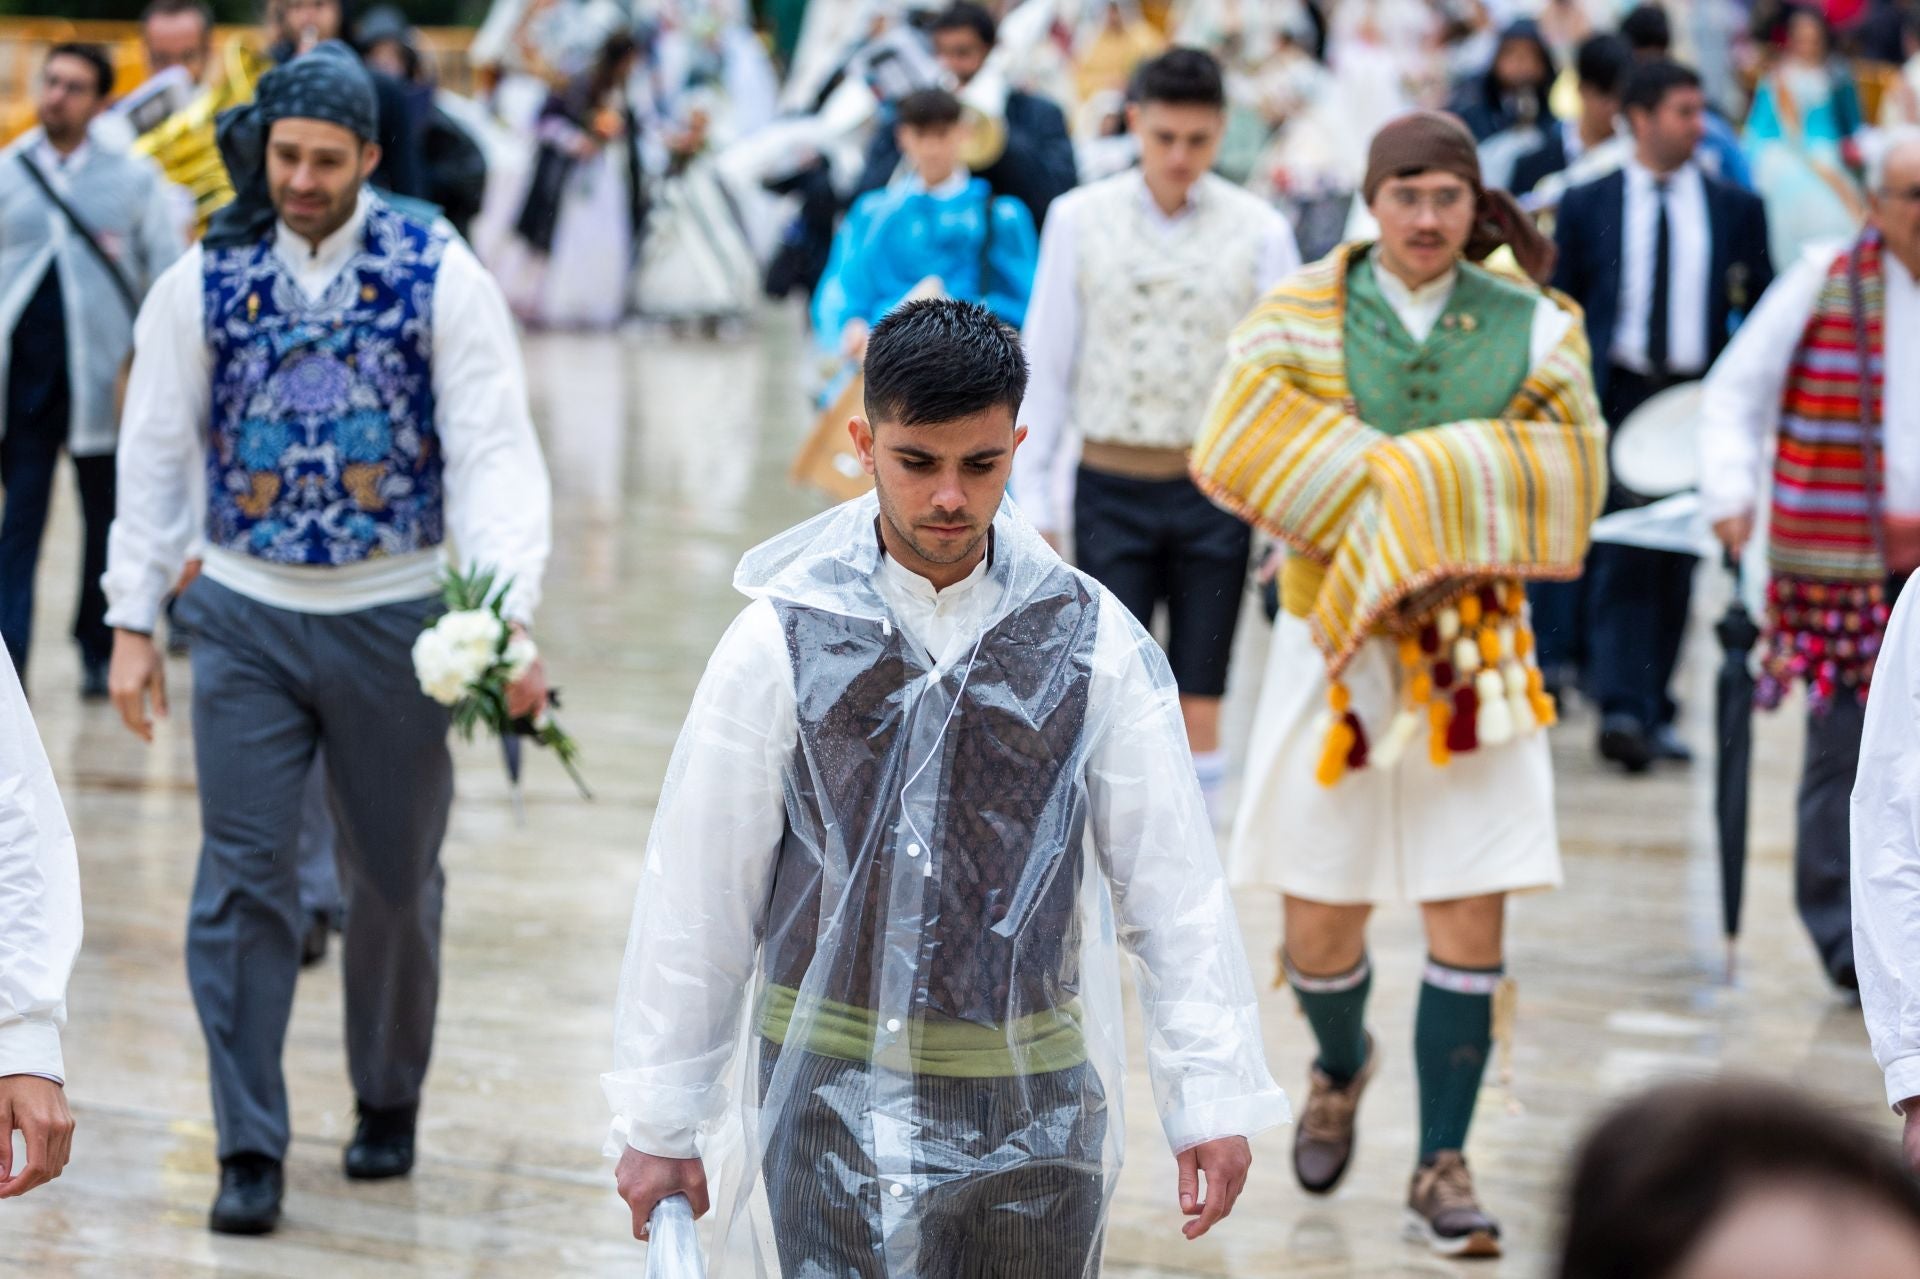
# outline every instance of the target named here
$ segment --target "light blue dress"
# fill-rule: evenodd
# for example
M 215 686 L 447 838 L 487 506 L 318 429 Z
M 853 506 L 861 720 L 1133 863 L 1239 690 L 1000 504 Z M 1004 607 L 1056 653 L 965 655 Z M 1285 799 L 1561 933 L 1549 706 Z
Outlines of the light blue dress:
M 826 349 L 837 349 L 845 325 L 856 318 L 874 325 L 928 277 L 937 277 L 946 296 L 982 303 L 1014 328 L 1023 324 L 1037 263 L 1038 238 L 1030 213 L 1016 198 L 993 197 L 985 180 L 973 178 L 931 193 L 918 179 L 909 179 L 858 198 L 837 234 L 827 267 L 813 299 L 812 316 L 817 341 Z

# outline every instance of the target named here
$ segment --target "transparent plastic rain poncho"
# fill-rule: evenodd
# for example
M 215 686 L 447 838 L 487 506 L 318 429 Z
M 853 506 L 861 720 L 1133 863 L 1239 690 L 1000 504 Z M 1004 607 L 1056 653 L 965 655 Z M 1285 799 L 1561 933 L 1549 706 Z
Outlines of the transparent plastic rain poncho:
M 743 558 L 735 584 L 753 600 L 715 652 L 675 751 L 650 837 L 620 989 L 614 1071 L 604 1078 L 616 1139 L 656 1155 L 703 1158 L 714 1191 L 714 1275 L 927 1277 L 979 1272 L 1054 1278 L 1092 1272 L 1121 1157 L 1124 1044 L 1118 954 L 1133 957 L 1157 1109 L 1174 1150 L 1284 1122 L 1288 1106 L 1266 1067 L 1247 960 L 1190 762 L 1171 675 L 1159 650 L 1122 607 L 1061 561 L 1009 503 L 997 514 L 987 566 L 936 601 L 926 583 L 882 562 L 871 494 L 780 535 Z M 920 645 L 942 634 L 939 660 Z

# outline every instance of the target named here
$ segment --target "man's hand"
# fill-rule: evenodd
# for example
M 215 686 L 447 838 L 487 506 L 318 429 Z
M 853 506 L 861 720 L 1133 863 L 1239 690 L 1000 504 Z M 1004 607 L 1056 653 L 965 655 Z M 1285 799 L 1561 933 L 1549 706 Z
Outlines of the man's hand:
M 628 1147 L 616 1168 L 617 1191 L 631 1209 L 634 1238 L 647 1241 L 650 1215 L 658 1201 L 677 1193 L 686 1194 L 696 1220 L 710 1209 L 706 1177 L 700 1159 L 673 1159 L 650 1155 Z
M 15 1198 L 59 1176 L 69 1160 L 74 1123 L 61 1085 L 33 1075 L 0 1076 L 0 1199 Z M 12 1167 L 14 1130 L 23 1134 L 27 1159 L 17 1170 Z
M 1920 1097 L 1905 1099 L 1901 1106 L 1905 1119 L 1903 1142 L 1904 1155 L 1908 1166 L 1916 1175 L 1920 1175 Z
M 164 719 L 168 713 L 164 664 L 151 636 L 119 628 L 115 632 L 108 679 L 109 692 L 113 703 L 130 731 L 149 743 L 153 740 L 153 724 L 148 715 L 147 700 L 151 694 L 153 717 Z
M 1206 1142 L 1180 1153 L 1176 1158 L 1178 1169 L 1178 1189 L 1182 1214 L 1196 1219 L 1185 1223 L 1181 1230 L 1188 1240 L 1197 1239 L 1230 1213 L 1244 1186 L 1251 1163 L 1251 1152 L 1247 1138 L 1235 1136 Z M 1201 1184 L 1201 1173 L 1205 1177 L 1204 1193 Z
M 1754 519 L 1752 511 L 1718 520 L 1713 526 L 1714 534 L 1734 559 L 1739 559 L 1753 533 Z
M 521 678 L 510 683 L 507 689 L 507 708 L 510 717 L 517 720 L 524 718 L 536 720 L 547 707 L 550 692 L 543 658 L 537 657 Z M 526 636 L 525 628 L 516 622 L 512 628 L 517 636 Z

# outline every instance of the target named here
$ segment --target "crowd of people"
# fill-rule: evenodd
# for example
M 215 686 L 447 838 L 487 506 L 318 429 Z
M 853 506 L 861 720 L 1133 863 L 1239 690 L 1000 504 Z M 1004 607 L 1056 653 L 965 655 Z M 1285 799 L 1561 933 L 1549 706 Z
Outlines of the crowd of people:
M 0 918 L 24 940 L 0 948 L 0 1120 L 28 1135 L 24 1168 L 0 1142 L 0 1198 L 60 1172 L 71 1136 L 58 1034 L 81 919 L 73 843 L 24 702 L 37 559 L 63 451 L 82 496 L 81 685 L 151 741 L 173 642 L 189 652 L 203 838 L 187 929 L 188 979 L 206 1038 L 221 1170 L 211 1229 L 257 1235 L 278 1225 L 290 1131 L 280 1057 L 297 973 L 340 933 L 357 1126 L 342 1166 L 356 1180 L 407 1175 L 435 1023 L 452 715 L 422 691 L 411 654 L 450 562 L 510 584 L 497 609 L 523 651 L 503 709 L 532 721 L 549 700 L 530 636 L 549 550 L 547 481 L 518 352 L 518 328 L 746 324 L 770 297 L 805 299 L 805 387 L 859 495 L 748 553 L 734 582 L 752 602 L 720 641 L 688 716 L 652 825 L 618 1003 L 610 1153 L 639 1238 L 666 1197 L 715 1213 L 722 1257 L 791 1274 L 1095 1274 L 1120 1162 L 1121 954 L 1133 959 L 1154 1089 L 1192 1239 L 1227 1217 L 1250 1175 L 1250 1137 L 1284 1122 L 1230 889 L 1264 889 L 1282 912 L 1280 967 L 1314 1043 L 1291 1152 L 1300 1187 L 1329 1195 L 1346 1175 L 1381 1045 L 1368 1022 L 1373 908 L 1417 902 L 1426 940 L 1411 1047 L 1420 1106 L 1405 1204 L 1415 1237 L 1445 1257 L 1499 1256 L 1504 1239 L 1465 1158 L 1488 1059 L 1513 1019 L 1506 898 L 1562 882 L 1549 729 L 1571 698 L 1592 703 L 1596 751 L 1627 779 L 1692 761 L 1674 685 L 1702 558 L 1747 563 L 1768 579 L 1756 701 L 1805 703 L 1796 900 L 1826 976 L 1859 999 L 1920 1169 L 1920 1044 L 1904 991 L 1920 979 L 1920 743 L 1910 691 L 1920 643 L 1902 587 L 1920 560 L 1920 390 L 1904 361 L 1920 300 L 1920 24 L 1898 4 L 1658 8 L 1547 0 L 1530 15 L 1417 0 L 1195 0 L 1149 22 L 1130 3 L 814 0 L 771 48 L 726 1 L 502 0 L 473 43 L 480 95 L 445 92 L 405 15 L 327 0 L 274 0 L 259 40 L 220 50 L 200 0 L 154 0 L 141 25 L 152 81 L 128 91 L 97 47 L 61 44 L 44 59 L 33 130 L 0 154 L 0 486 L 0 763 Z M 1920 1196 L 1895 1156 L 1786 1094 L 1675 1090 L 1637 1101 L 1596 1130 L 1578 1162 L 1563 1275 L 1757 1274 L 1737 1222 L 1820 1219 L 1847 1199 L 1856 1271 L 1920 1250 Z M 1666 505 L 1609 470 L 1609 435 L 1692 394 L 1685 537 L 1597 536 Z M 1273 629 L 1247 757 L 1229 770 L 1220 716 L 1249 579 L 1263 583 Z M 1651 1229 L 1634 1210 L 1678 1199 L 1691 1208 Z M 1635 1148 L 1650 1124 L 1691 1157 Z

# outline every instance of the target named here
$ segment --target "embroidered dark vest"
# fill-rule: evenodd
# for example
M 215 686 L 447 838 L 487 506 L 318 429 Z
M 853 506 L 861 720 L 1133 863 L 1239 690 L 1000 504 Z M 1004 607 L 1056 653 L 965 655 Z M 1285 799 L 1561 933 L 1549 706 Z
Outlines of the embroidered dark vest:
M 308 301 L 272 249 L 272 240 L 206 253 L 203 271 L 204 319 L 212 363 L 211 425 L 208 454 L 207 541 L 223 549 L 286 565 L 341 565 L 429 549 L 443 542 L 442 455 L 436 433 L 431 375 L 433 293 L 447 238 L 378 203 L 367 213 L 360 247 L 320 299 Z
M 909 690 L 933 665 L 897 627 L 776 601 L 794 668 L 801 743 L 795 789 L 798 798 L 774 884 L 767 935 L 769 980 L 800 988 L 828 929 L 821 997 L 872 1010 L 883 963 L 904 961 L 882 953 L 893 874 L 918 880 L 924 929 L 915 961 L 914 1014 L 997 1027 L 1066 1005 L 1077 993 L 1086 798 L 1079 774 L 1098 602 L 1075 575 L 1062 568 L 1040 595 L 987 633 L 969 672 L 963 661 L 942 677 L 948 692 L 965 683 L 928 774 L 945 783 L 932 829 L 924 832 L 933 855 L 910 856 L 901 829 L 901 789 L 924 761 L 900 746 L 910 703 L 921 701 L 920 714 L 946 714 L 947 698 L 910 699 Z M 824 878 L 815 847 L 836 863 Z M 823 883 L 843 886 L 827 901 Z

